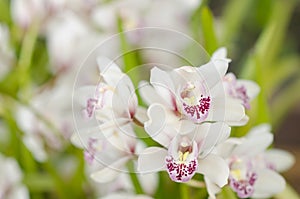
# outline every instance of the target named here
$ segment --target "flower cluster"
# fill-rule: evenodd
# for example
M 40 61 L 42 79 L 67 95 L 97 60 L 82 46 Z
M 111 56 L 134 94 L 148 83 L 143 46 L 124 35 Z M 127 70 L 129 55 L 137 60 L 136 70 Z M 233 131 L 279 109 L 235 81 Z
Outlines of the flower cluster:
M 221 48 L 214 53 L 209 62 L 199 67 L 187 66 L 166 70 L 156 67 L 152 68 L 150 74 L 150 82 L 141 81 L 138 88 L 139 94 L 147 106 L 147 109 L 138 105 L 138 98 L 130 78 L 112 61 L 100 56 L 97 61 L 100 72 L 100 82 L 95 86 L 86 86 L 77 90 L 75 97 L 80 105 L 82 119 L 89 122 L 94 121 L 95 127 L 79 128 L 72 138 L 73 143 L 80 147 L 85 148 L 85 160 L 92 165 L 97 165 L 91 175 L 94 180 L 102 183 L 114 180 L 119 177 L 122 172 L 128 171 L 126 165 L 132 161 L 137 164 L 134 168 L 140 178 L 161 171 L 166 171 L 172 181 L 182 183 L 189 183 L 197 173 L 203 176 L 210 198 L 215 198 L 220 189 L 228 184 L 240 198 L 255 197 L 266 197 L 271 196 L 283 190 L 286 181 L 276 172 L 289 168 L 293 162 L 292 156 L 286 152 L 275 150 L 266 150 L 271 143 L 273 138 L 268 125 L 261 125 L 252 130 L 243 138 L 230 137 L 231 126 L 244 126 L 250 118 L 245 114 L 245 109 L 251 109 L 250 102 L 259 93 L 259 86 L 253 81 L 237 79 L 234 74 L 227 72 L 230 61 L 226 56 L 226 48 Z M 141 126 L 156 145 L 145 144 L 135 131 L 137 126 Z M 152 190 L 146 193 L 150 194 L 154 192 Z M 148 187 L 155 186 L 148 183 Z M 284 164 L 280 161 L 285 158 Z

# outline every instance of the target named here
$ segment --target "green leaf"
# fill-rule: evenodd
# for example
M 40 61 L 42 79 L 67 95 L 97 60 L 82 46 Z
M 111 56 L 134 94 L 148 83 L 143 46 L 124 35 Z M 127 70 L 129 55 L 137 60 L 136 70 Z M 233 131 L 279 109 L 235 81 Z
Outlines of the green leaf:
M 206 6 L 203 6 L 201 10 L 201 26 L 204 39 L 205 48 L 208 52 L 210 55 L 218 48 L 218 44 L 216 36 L 214 29 L 214 21 L 212 13 L 210 9 Z
M 11 23 L 10 12 L 10 6 L 9 1 L 5 0 L 0 0 L 0 22 L 3 23 L 9 24 Z
M 222 20 L 224 22 L 223 29 L 224 27 L 224 32 L 222 35 L 221 42 L 222 40 L 222 45 L 227 45 L 231 43 L 232 41 L 236 36 L 236 35 L 240 33 L 240 30 L 244 22 L 244 20 L 251 9 L 249 9 L 249 8 L 253 2 L 252 0 L 231 0 L 226 5 Z

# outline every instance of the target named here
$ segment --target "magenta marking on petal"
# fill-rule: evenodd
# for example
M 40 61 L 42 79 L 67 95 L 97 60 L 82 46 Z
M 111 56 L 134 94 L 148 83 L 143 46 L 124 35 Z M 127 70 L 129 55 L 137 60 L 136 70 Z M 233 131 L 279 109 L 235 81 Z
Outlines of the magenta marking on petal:
M 96 107 L 96 105 L 98 102 L 98 100 L 93 98 L 89 98 L 87 101 L 87 103 L 86 110 L 89 118 L 91 118 L 93 114 Z
M 165 158 L 168 173 L 171 179 L 176 182 L 186 182 L 190 180 L 195 174 L 198 164 L 197 158 L 190 161 L 186 162 L 177 161 L 172 158 L 174 157 L 168 156 Z
M 88 150 L 84 151 L 84 157 L 86 161 L 90 164 L 92 164 L 95 158 L 96 151 L 95 144 L 98 141 L 95 139 L 90 138 L 88 141 L 88 144 L 87 149 Z
M 254 191 L 254 185 L 257 179 L 257 174 L 252 172 L 248 172 L 245 179 L 238 180 L 232 177 L 228 178 L 230 179 L 230 185 L 235 192 L 237 193 L 240 198 L 246 198 L 251 197 Z
M 249 103 L 250 99 L 248 95 L 247 96 L 247 91 L 245 87 L 243 86 L 239 86 L 241 87 L 236 88 L 236 96 L 237 98 L 242 100 L 243 102 L 243 104 L 246 109 L 250 109 L 250 105 Z
M 207 116 L 208 112 L 210 108 L 211 99 L 208 95 L 208 97 L 203 97 L 203 95 L 201 95 L 201 99 L 197 102 L 199 103 L 195 105 L 189 105 L 184 102 L 183 104 L 184 110 L 184 111 L 191 119 L 196 121 L 199 122 L 203 121 Z

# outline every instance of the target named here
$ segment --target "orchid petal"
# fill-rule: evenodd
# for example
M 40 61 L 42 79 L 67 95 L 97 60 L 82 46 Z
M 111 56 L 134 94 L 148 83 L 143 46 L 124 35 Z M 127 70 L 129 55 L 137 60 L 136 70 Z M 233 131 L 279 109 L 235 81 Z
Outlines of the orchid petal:
M 218 156 L 213 154 L 210 154 L 203 159 L 199 159 L 198 162 L 198 172 L 202 174 L 206 177 L 213 183 L 214 183 L 220 187 L 222 187 L 227 184 L 228 179 L 229 175 L 229 169 L 227 164 L 225 160 Z
M 209 199 L 216 199 L 216 194 L 220 192 L 221 189 L 216 184 L 212 182 L 211 181 L 208 177 L 204 177 L 205 182 L 207 190 L 209 195 Z
M 265 170 L 258 170 L 257 173 L 258 177 L 257 180 L 254 185 L 254 192 L 252 198 L 268 198 L 275 194 L 279 193 L 283 191 L 285 187 L 285 181 L 283 177 L 274 171 L 267 169 L 263 169 Z
M 279 172 L 283 172 L 289 169 L 295 162 L 295 157 L 290 153 L 286 151 L 278 149 L 270 149 L 272 150 L 267 150 L 264 154 L 265 157 L 268 163 L 269 161 L 274 168 L 274 169 Z
M 101 183 L 106 183 L 111 181 L 118 177 L 123 170 L 123 168 L 130 158 L 130 156 L 126 156 L 105 167 L 102 169 L 91 174 L 91 178 L 95 181 Z
M 155 91 L 154 87 L 147 82 L 145 81 L 141 81 L 139 84 L 139 92 L 141 96 L 146 104 L 150 105 L 154 103 L 158 103 L 166 105 L 168 104 L 162 97 L 158 95 L 159 94 Z
M 165 170 L 165 159 L 168 153 L 166 149 L 158 147 L 150 147 L 146 149 L 141 153 L 139 154 L 138 163 L 138 171 L 142 173 L 154 172 L 158 171 Z
M 115 63 L 111 60 L 105 57 L 99 57 L 97 58 L 97 62 L 100 72 L 101 76 L 103 77 L 105 82 L 109 85 L 113 87 L 116 87 L 123 75 L 125 75 Z
M 238 145 L 233 152 L 236 155 L 246 155 L 250 156 L 252 155 L 256 155 L 262 152 L 272 143 L 273 139 L 273 135 L 270 133 L 261 133 L 260 135 L 256 137 L 252 137 L 252 136 L 245 139 L 242 143 L 243 144 Z
M 163 106 L 159 104 L 152 104 L 148 109 L 147 113 L 149 118 L 149 120 L 144 124 L 145 126 L 145 131 L 156 141 L 167 148 L 172 138 L 176 136 L 176 132 L 172 131 L 172 129 L 168 127 L 166 123 L 167 123 L 166 114 L 165 110 Z M 173 136 L 170 134 L 174 134 Z
M 226 124 L 225 123 L 217 122 L 218 123 L 213 123 L 211 124 L 207 123 L 201 124 L 197 130 L 196 135 L 197 144 L 198 143 L 200 143 L 200 150 L 201 156 L 205 156 L 213 150 L 213 147 L 219 143 L 224 141 L 229 137 L 231 128 Z M 205 137 L 202 137 L 204 133 Z M 202 136 L 199 135 L 203 134 L 202 135 Z
M 175 91 L 175 88 L 172 80 L 170 76 L 167 72 L 160 69 L 156 67 L 153 67 L 151 71 L 150 82 L 153 86 L 158 94 L 162 98 L 166 101 L 169 107 L 173 107 L 171 108 L 174 109 L 175 103 L 174 105 L 176 99 L 174 95 Z
M 237 80 L 237 84 L 240 85 L 244 86 L 246 89 L 247 95 L 250 99 L 250 100 L 256 97 L 260 91 L 260 87 L 255 82 L 248 80 Z

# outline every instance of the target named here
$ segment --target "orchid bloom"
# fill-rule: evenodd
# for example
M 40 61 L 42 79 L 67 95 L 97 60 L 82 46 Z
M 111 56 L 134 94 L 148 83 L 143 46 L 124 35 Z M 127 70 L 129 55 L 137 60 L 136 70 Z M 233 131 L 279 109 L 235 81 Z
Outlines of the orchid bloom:
M 78 134 L 74 134 L 75 137 L 81 136 L 98 139 L 99 138 L 108 137 L 115 132 L 120 132 L 128 135 L 135 136 L 132 125 L 136 122 L 143 122 L 146 116 L 146 112 L 144 108 L 138 107 L 137 98 L 134 87 L 129 77 L 121 71 L 117 65 L 107 58 L 98 58 L 97 62 L 99 67 L 101 79 L 100 83 L 96 86 L 85 86 L 78 89 L 75 97 L 83 108 L 83 113 L 85 116 L 80 118 L 81 121 L 85 118 L 97 121 L 97 126 L 84 128 L 78 130 Z
M 142 173 L 162 171 L 162 170 L 166 170 L 173 181 L 178 182 L 188 182 L 196 173 L 200 173 L 220 187 L 224 186 L 227 182 L 229 170 L 225 160 L 218 156 L 210 153 L 217 144 L 224 141 L 230 135 L 230 127 L 224 123 L 204 123 L 199 125 L 195 125 L 192 123 L 181 123 L 173 118 L 176 117 L 171 114 L 167 114 L 169 110 L 160 104 L 153 104 L 148 110 L 149 121 L 145 122 L 145 129 L 154 140 L 164 147 L 150 147 L 146 149 L 139 155 L 138 162 L 138 171 Z M 215 172 L 217 169 L 218 173 Z
M 227 74 L 226 74 L 223 80 L 224 86 L 226 90 L 226 94 L 231 97 L 235 99 L 239 99 L 243 105 L 246 109 L 250 109 L 250 101 L 256 97 L 259 92 L 260 88 L 259 87 L 255 82 L 248 80 L 243 80 L 237 79 L 235 75 L 233 73 L 229 73 Z
M 204 122 L 225 122 L 230 125 L 236 126 L 244 125 L 248 119 L 245 113 L 244 107 L 239 102 L 239 100 L 228 97 L 224 92 L 223 84 L 222 80 L 228 67 L 229 59 L 221 59 L 214 58 L 205 65 L 198 67 L 185 66 L 169 71 L 165 71 L 155 67 L 151 70 L 150 83 L 151 85 L 145 82 L 141 82 L 139 91 L 145 102 L 150 105 L 154 103 L 160 103 L 170 110 L 168 113 L 176 115 L 178 120 L 185 119 L 193 122 L 197 124 Z
M 1 155 L 0 156 L 0 198 L 3 199 L 12 199 L 16 198 L 21 199 L 29 199 L 29 193 L 26 187 L 21 183 L 22 179 L 22 173 L 15 159 L 11 158 L 7 158 Z
M 250 101 L 256 97 L 260 90 L 259 86 L 254 82 L 250 80 L 237 79 L 235 75 L 232 73 L 227 73 L 223 78 L 223 85 L 225 90 L 225 94 L 229 97 L 233 98 L 234 99 L 240 100 L 242 105 L 247 109 L 250 109 Z M 226 61 L 230 62 L 230 59 L 227 58 L 227 52 L 226 48 L 220 48 L 213 54 L 211 59 L 216 62 L 228 60 Z M 216 65 L 219 69 L 224 70 L 224 67 L 223 69 L 217 66 L 219 65 L 217 63 Z
M 270 125 L 264 124 L 253 128 L 244 138 L 230 138 L 225 143 L 220 145 L 218 150 L 227 160 L 230 168 L 229 185 L 237 194 L 241 198 L 267 198 L 277 193 L 280 193 L 285 187 L 285 181 L 283 177 L 277 173 L 284 171 L 291 167 L 294 162 L 293 156 L 287 152 L 276 149 L 267 150 L 267 147 L 273 142 L 273 136 L 270 132 Z
M 130 161 L 135 159 L 138 153 L 139 149 L 143 147 L 140 141 L 135 138 L 133 124 L 145 121 L 146 111 L 142 108 L 138 107 L 137 100 L 133 84 L 128 76 L 122 72 L 118 66 L 110 60 L 106 58 L 98 58 L 97 62 L 100 70 L 100 83 L 96 86 L 88 86 L 82 87 L 77 90 L 76 98 L 83 108 L 80 120 L 89 122 L 94 120 L 97 123 L 95 127 L 89 127 L 81 128 L 72 136 L 72 142 L 76 145 L 82 148 L 86 148 L 85 157 L 88 163 L 100 163 L 100 168 L 90 176 L 97 182 L 106 182 L 112 180 L 120 174 L 120 171 L 127 171 L 126 164 Z

